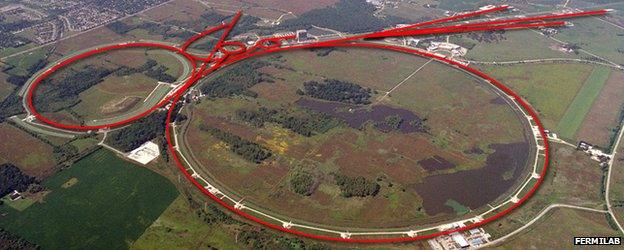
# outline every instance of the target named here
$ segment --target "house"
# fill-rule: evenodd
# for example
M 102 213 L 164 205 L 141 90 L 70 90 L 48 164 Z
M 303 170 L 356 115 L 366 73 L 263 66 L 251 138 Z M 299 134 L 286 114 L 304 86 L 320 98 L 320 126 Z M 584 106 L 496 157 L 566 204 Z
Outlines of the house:
M 22 198 L 21 194 L 16 190 L 15 190 L 9 194 L 9 197 L 11 201 L 14 201 Z

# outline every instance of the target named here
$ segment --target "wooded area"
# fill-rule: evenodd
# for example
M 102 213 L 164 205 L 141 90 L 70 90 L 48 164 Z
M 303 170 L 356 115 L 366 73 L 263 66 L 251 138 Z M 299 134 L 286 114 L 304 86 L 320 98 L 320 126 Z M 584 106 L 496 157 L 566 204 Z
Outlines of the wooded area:
M 314 81 L 305 82 L 303 90 L 298 90 L 298 94 L 310 96 L 314 98 L 332 101 L 355 104 L 370 104 L 371 90 L 370 88 L 365 89 L 358 85 L 353 83 L 332 79 L 326 79 L 321 83 Z

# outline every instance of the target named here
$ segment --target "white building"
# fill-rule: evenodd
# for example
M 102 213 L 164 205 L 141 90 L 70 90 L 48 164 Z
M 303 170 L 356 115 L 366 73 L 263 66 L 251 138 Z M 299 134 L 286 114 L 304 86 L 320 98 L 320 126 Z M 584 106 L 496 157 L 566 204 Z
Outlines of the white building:
M 139 163 L 143 165 L 145 165 L 152 161 L 158 157 L 160 153 L 159 146 L 155 143 L 151 141 L 148 141 L 137 148 L 133 150 L 129 153 L 127 155 L 128 158 Z

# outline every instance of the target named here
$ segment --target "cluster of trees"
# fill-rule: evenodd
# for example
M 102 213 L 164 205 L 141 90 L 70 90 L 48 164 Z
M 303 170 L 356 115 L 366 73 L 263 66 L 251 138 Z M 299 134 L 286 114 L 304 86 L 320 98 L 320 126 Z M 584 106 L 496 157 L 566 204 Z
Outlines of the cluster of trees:
M 272 156 L 271 151 L 264 147 L 258 144 L 244 139 L 238 136 L 218 129 L 204 124 L 199 125 L 200 130 L 208 132 L 213 136 L 218 139 L 228 144 L 231 151 L 239 155 L 245 159 L 251 162 L 258 164 Z
M 25 239 L 17 235 L 11 233 L 1 228 L 0 229 L 0 245 L 2 249 L 39 249 L 41 248 L 37 245 L 29 242 Z
M 490 43 L 502 41 L 506 39 L 504 30 L 500 30 L 502 31 L 496 31 L 476 32 L 468 33 L 468 37 L 478 42 L 483 43 Z
M 249 88 L 261 82 L 273 82 L 274 78 L 268 74 L 260 72 L 260 69 L 271 64 L 267 62 L 256 60 L 246 61 L 237 64 L 214 79 L 202 85 L 201 92 L 208 96 L 214 98 L 228 97 L 236 95 L 245 95 L 253 97 L 258 95 L 254 92 L 250 91 Z
M 167 82 L 171 83 L 177 80 L 175 77 L 168 74 L 165 72 L 168 70 L 167 67 L 158 64 L 156 60 L 152 59 L 148 59 L 145 63 L 137 68 L 133 68 L 125 66 L 123 66 L 116 70 L 115 73 L 118 76 L 125 76 L 137 73 L 143 73 L 147 76 L 159 81 L 163 82 Z
M 392 115 L 388 116 L 384 119 L 383 124 L 387 126 L 391 129 L 394 130 L 398 130 L 404 120 L 398 115 Z
M 158 67 L 154 67 L 145 72 L 145 75 L 152 78 L 162 82 L 172 83 L 176 81 L 176 77 L 170 75 L 165 72 L 168 70 L 165 66 L 161 65 L 156 66 Z
M 324 243 L 308 242 L 298 238 L 284 236 L 274 233 L 269 230 L 238 221 L 233 218 L 228 213 L 224 213 L 221 209 L 210 203 L 200 204 L 189 196 L 187 196 L 191 209 L 195 210 L 200 218 L 207 223 L 211 225 L 216 225 L 220 224 L 227 225 L 236 225 L 233 227 L 223 227 L 227 229 L 234 229 L 229 233 L 236 234 L 237 241 L 245 244 L 251 249 L 267 249 L 288 250 L 292 249 L 309 250 L 320 250 L 331 249 Z
M 294 174 L 290 179 L 290 184 L 294 192 L 298 194 L 306 196 L 310 196 L 314 191 L 317 185 L 317 182 L 314 176 L 307 172 L 301 171 Z
M 305 110 L 297 113 L 283 109 L 277 110 L 262 107 L 258 110 L 244 110 L 246 109 L 237 110 L 236 114 L 238 118 L 257 127 L 261 127 L 267 122 L 271 122 L 279 124 L 283 127 L 301 135 L 308 137 L 319 134 L 322 134 L 335 127 L 340 125 L 341 121 L 335 119 L 325 114 L 309 110 Z
M 351 177 L 339 174 L 334 174 L 334 178 L 337 184 L 341 188 L 342 196 L 347 197 L 360 197 L 373 196 L 377 195 L 380 189 L 380 185 L 361 176 L 355 177 Z
M 249 15 L 243 15 L 239 20 L 236 25 L 231 32 L 231 36 L 234 36 L 245 33 L 251 30 L 259 28 L 259 27 L 255 24 L 262 20 L 260 18 Z M 228 18 L 232 16 L 222 15 L 216 12 L 208 12 L 201 15 L 202 19 L 209 25 L 207 26 L 212 26 L 220 24 L 222 21 L 229 22 Z
M 171 28 L 167 26 L 157 23 L 148 22 L 137 24 L 127 24 L 120 21 L 116 21 L 105 26 L 117 34 L 123 35 L 135 29 L 143 29 L 147 31 L 151 35 L 162 35 L 166 33 Z
M 0 165 L 0 198 L 5 196 L 14 190 L 21 192 L 23 192 L 27 190 L 31 184 L 37 183 L 36 179 L 23 173 L 19 168 L 9 163 L 4 164 Z
M 406 19 L 392 16 L 388 16 L 382 19 L 374 15 L 375 10 L 375 6 L 363 0 L 341 0 L 336 5 L 310 11 L 300 14 L 298 18 L 285 20 L 277 28 L 289 30 L 306 29 L 312 28 L 313 25 L 350 33 L 357 33 L 371 31 L 381 30 L 390 26 L 401 23 L 410 23 L 411 21 Z
M 23 45 L 29 42 L 30 41 L 26 39 L 15 35 L 9 32 L 6 32 L 0 31 L 0 47 L 13 47 L 15 48 Z
M 332 79 L 327 79 L 322 83 L 315 81 L 304 82 L 304 90 L 299 89 L 297 92 L 301 95 L 307 95 L 318 99 L 356 104 L 370 104 L 371 91 L 370 87 L 365 89 L 358 85 L 353 83 Z
M 4 100 L 0 101 L 0 123 L 5 121 L 6 119 L 7 118 L 24 112 L 23 107 L 21 102 L 22 98 L 18 95 L 19 89 L 20 88 L 15 88 Z
M 108 134 L 109 138 L 108 143 L 112 146 L 122 151 L 127 152 L 132 150 L 138 147 L 144 143 L 153 139 L 162 134 L 165 129 L 167 112 L 163 111 L 159 111 L 153 113 L 148 116 L 141 119 L 122 129 L 116 130 Z
M 6 66 L 3 70 L 3 72 L 7 73 L 9 76 L 6 81 L 16 86 L 23 86 L 30 77 L 31 76 L 38 71 L 43 68 L 48 64 L 48 63 L 47 59 L 41 58 L 27 69 L 26 70 L 26 74 L 24 75 L 19 75 L 8 73 L 11 69 L 15 68 L 17 66 L 12 65 Z
M 71 107 L 80 102 L 79 98 L 79 94 L 97 84 L 103 81 L 103 79 L 112 73 L 113 71 L 104 68 L 91 66 L 87 66 L 80 70 L 75 71 L 68 75 L 57 80 L 53 80 L 47 79 L 39 86 L 37 91 L 34 96 L 34 102 L 41 112 L 54 112 Z

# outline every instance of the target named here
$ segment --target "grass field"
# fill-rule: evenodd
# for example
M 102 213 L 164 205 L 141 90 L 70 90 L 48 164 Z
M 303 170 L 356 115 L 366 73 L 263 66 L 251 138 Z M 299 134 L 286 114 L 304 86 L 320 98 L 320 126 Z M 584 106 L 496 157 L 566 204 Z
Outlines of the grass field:
M 43 202 L 34 204 L 21 213 L 5 207 L 0 207 L 0 211 L 7 214 L 0 222 L 1 227 L 45 248 L 57 249 L 62 248 L 124 248 L 139 237 L 179 194 L 173 185 L 160 175 L 121 160 L 107 150 L 98 150 L 65 170 L 41 183 L 51 192 L 44 197 Z M 62 186 L 69 181 L 74 184 Z
M 584 120 L 594 101 L 598 96 L 609 77 L 611 70 L 605 67 L 595 67 L 592 72 L 583 85 L 572 102 L 571 102 L 562 118 L 559 122 L 556 130 L 562 138 L 569 138 L 567 139 L 575 138 L 576 133 Z
M 38 49 L 33 51 L 19 56 L 8 58 L 6 61 L 7 64 L 14 66 L 12 69 L 7 71 L 7 73 L 24 76 L 28 74 L 28 69 L 31 67 L 41 59 L 44 59 L 47 53 L 48 53 L 47 49 Z
M 620 122 L 619 118 L 624 106 L 624 88 L 621 87 L 621 83 L 624 82 L 624 72 L 618 71 L 612 71 L 605 85 L 591 107 L 576 135 L 577 140 L 586 140 L 591 143 L 603 147 L 608 147 L 612 139 L 615 135 L 614 129 L 618 126 Z
M 460 44 L 467 43 L 476 44 L 466 55 L 466 59 L 481 61 L 507 61 L 533 59 L 552 58 L 578 58 L 579 56 L 572 53 L 564 53 L 553 48 L 557 43 L 535 32 L 528 30 L 519 30 L 517 31 L 507 31 L 504 35 L 505 39 L 500 41 L 488 43 L 480 42 L 467 38 L 467 35 L 455 35 L 451 36 L 450 41 Z
M 621 236 L 607 224 L 604 214 L 591 212 L 574 210 L 565 208 L 561 208 L 550 212 L 529 228 L 517 235 L 513 237 L 494 249 L 569 249 L 573 248 L 572 239 L 575 236 Z M 620 248 L 604 246 L 600 249 L 618 249 Z
M 565 42 L 575 44 L 579 44 L 581 48 L 585 49 L 589 52 L 605 58 L 618 64 L 624 64 L 624 56 L 616 49 L 623 49 L 624 40 L 624 36 L 622 36 L 622 29 L 594 18 L 581 18 L 583 19 L 574 20 L 574 27 L 568 29 L 564 29 L 554 37 Z
M 545 125 L 547 129 L 554 129 L 564 115 L 567 109 L 593 70 L 594 66 L 583 64 L 523 64 L 525 65 L 503 66 L 479 66 L 483 71 L 504 84 L 513 90 L 528 101 L 538 112 L 542 121 Z
M 181 195 L 175 200 L 151 226 L 147 229 L 143 235 L 131 245 L 130 249 L 177 249 L 181 248 L 188 249 L 203 249 L 211 247 L 215 247 L 219 249 L 240 249 L 245 248 L 244 245 L 238 244 L 235 240 L 227 231 L 220 228 L 215 225 L 211 225 L 203 221 L 189 205 L 185 197 Z

